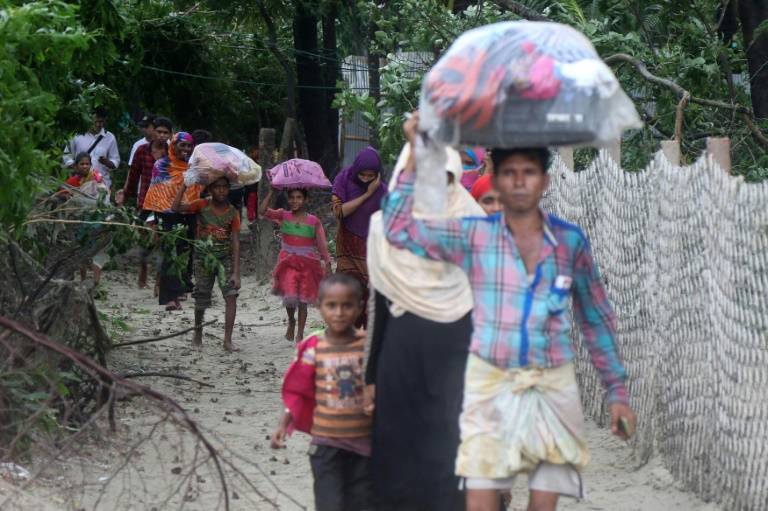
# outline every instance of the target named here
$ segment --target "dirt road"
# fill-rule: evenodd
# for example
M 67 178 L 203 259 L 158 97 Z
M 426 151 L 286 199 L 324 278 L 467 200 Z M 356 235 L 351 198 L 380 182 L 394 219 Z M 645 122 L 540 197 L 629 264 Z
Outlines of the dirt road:
M 140 379 L 174 398 L 188 410 L 192 418 L 203 426 L 231 465 L 223 467 L 229 476 L 232 509 L 313 509 L 312 480 L 306 456 L 308 439 L 299 433 L 289 440 L 287 450 L 271 451 L 267 438 L 281 410 L 279 390 L 282 373 L 292 356 L 292 344 L 284 339 L 283 309 L 264 283 L 244 277 L 233 341 L 243 350 L 231 355 L 221 350 L 223 303 L 218 296 L 206 319 L 220 318 L 218 323 L 206 329 L 203 351 L 189 349 L 190 334 L 159 342 L 115 350 L 110 361 L 112 368 L 125 373 L 157 372 L 179 374 L 214 386 L 209 388 L 189 381 L 155 377 Z M 45 484 L 35 486 L 33 493 L 62 509 L 221 509 L 223 505 L 211 463 L 186 478 L 187 466 L 205 457 L 189 436 L 170 424 L 157 425 L 157 415 L 141 401 L 132 400 L 118 406 L 119 442 L 96 440 L 91 448 L 82 449 L 79 455 L 50 466 Z M 562 501 L 561 510 L 715 511 L 714 507 L 681 490 L 657 459 L 636 471 L 630 459 L 630 449 L 591 423 L 588 436 L 594 459 L 584 474 L 588 497 L 585 502 Z M 114 329 L 126 328 L 125 338 L 153 337 L 192 326 L 192 303 L 186 302 L 184 311 L 168 312 L 159 309 L 150 291 L 135 289 L 133 272 L 113 271 L 105 274 L 107 294 L 98 307 L 110 318 L 106 323 Z M 524 486 L 520 481 L 513 497 L 512 510 L 525 510 Z M 310 313 L 309 329 L 322 326 L 315 312 Z M 118 472 L 120 458 L 129 453 L 131 463 Z M 243 474 L 252 482 L 247 484 L 236 472 Z M 106 484 L 106 493 L 97 501 L 97 497 Z

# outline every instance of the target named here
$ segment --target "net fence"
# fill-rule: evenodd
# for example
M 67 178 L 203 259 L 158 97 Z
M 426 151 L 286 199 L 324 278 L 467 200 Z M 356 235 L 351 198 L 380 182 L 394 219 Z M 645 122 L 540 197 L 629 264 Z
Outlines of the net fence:
M 635 454 L 642 463 L 656 452 L 675 476 L 704 499 L 718 501 L 726 510 L 768 510 L 768 183 L 748 184 L 727 174 L 708 156 L 688 167 L 674 167 L 659 153 L 643 172 L 623 172 L 603 150 L 586 171 L 573 173 L 557 157 L 550 172 L 552 181 L 544 207 L 562 218 L 580 225 L 588 235 L 618 317 L 618 344 L 627 368 L 633 407 L 638 414 L 638 429 L 634 444 Z M 577 364 L 585 412 L 601 423 L 605 418 L 604 392 L 579 337 Z

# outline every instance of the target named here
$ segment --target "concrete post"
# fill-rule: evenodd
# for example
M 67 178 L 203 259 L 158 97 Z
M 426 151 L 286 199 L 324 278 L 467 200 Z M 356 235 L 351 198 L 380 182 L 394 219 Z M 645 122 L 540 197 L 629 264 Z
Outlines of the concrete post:
M 730 139 L 726 137 L 708 137 L 706 141 L 706 150 L 720 166 L 725 172 L 730 174 L 731 170 L 730 143 Z
M 571 170 L 575 170 L 574 161 L 574 151 L 572 147 L 558 147 L 557 151 L 561 159 L 567 167 Z
M 671 165 L 676 167 L 680 165 L 681 154 L 680 149 L 680 144 L 679 140 L 673 140 L 665 140 L 661 141 L 661 150 L 664 155 Z
M 609 155 L 620 168 L 621 166 L 621 140 L 615 140 L 606 145 L 605 149 L 607 150 Z

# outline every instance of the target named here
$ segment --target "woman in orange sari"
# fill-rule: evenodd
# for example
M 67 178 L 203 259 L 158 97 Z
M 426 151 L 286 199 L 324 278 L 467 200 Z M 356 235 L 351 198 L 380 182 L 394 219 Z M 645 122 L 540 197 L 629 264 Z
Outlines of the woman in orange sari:
M 167 233 L 180 225 L 185 226 L 186 238 L 191 241 L 195 236 L 194 215 L 172 212 L 172 205 L 175 197 L 182 185 L 194 144 L 192 136 L 186 132 L 178 132 L 173 136 L 168 156 L 156 161 L 152 173 L 152 180 L 144 201 L 144 209 L 153 211 L 162 231 Z M 180 297 L 192 289 L 192 247 L 188 241 L 179 239 L 175 242 L 175 247 L 166 243 L 160 243 L 163 250 L 163 261 L 160 269 L 159 288 L 159 303 L 166 306 L 166 310 L 181 310 Z M 174 247 L 177 257 L 186 253 L 189 254 L 187 266 L 180 279 L 174 268 L 173 257 Z M 193 185 L 187 188 L 183 201 L 187 203 L 199 198 L 203 186 Z

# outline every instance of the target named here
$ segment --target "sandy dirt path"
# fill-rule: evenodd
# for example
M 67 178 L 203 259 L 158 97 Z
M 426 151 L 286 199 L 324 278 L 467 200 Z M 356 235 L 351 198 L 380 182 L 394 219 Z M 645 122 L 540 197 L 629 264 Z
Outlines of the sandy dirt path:
M 286 450 L 270 451 L 267 439 L 281 410 L 279 390 L 282 373 L 292 357 L 292 344 L 284 339 L 284 311 L 265 283 L 245 275 L 233 339 L 242 351 L 230 355 L 221 350 L 223 303 L 218 295 L 206 319 L 219 319 L 216 324 L 206 328 L 202 352 L 189 349 L 190 334 L 168 340 L 116 350 L 110 358 L 111 368 L 123 372 L 166 372 L 181 374 L 211 384 L 212 388 L 174 379 L 149 377 L 140 379 L 174 398 L 189 410 L 190 416 L 214 434 L 220 444 L 244 459 L 232 459 L 236 467 L 256 483 L 252 488 L 238 479 L 232 482 L 236 496 L 231 502 L 233 509 L 313 509 L 311 475 L 306 456 L 308 439 L 299 433 L 289 440 Z M 67 509 L 222 509 L 221 497 L 212 473 L 184 481 L 177 471 L 195 456 L 189 437 L 166 425 L 154 432 L 152 444 L 136 449 L 131 465 L 112 478 L 102 499 L 97 502 L 98 490 L 118 465 L 118 456 L 131 450 L 130 439 L 143 437 L 157 418 L 142 402 L 133 400 L 118 406 L 120 444 L 101 448 L 100 443 L 57 466 L 46 489 L 34 492 Z M 630 460 L 630 449 L 589 422 L 589 443 L 594 457 L 584 476 L 589 499 L 583 502 L 563 501 L 559 510 L 715 511 L 717 507 L 681 490 L 657 459 L 636 470 Z M 167 312 L 158 308 L 150 290 L 137 290 L 134 284 L 135 273 L 121 270 L 105 273 L 106 295 L 97 305 L 111 319 L 106 323 L 128 327 L 124 338 L 142 338 L 181 330 L 192 325 L 192 302 L 186 302 L 184 311 Z M 513 497 L 512 510 L 525 510 L 524 482 L 519 481 Z M 310 313 L 308 330 L 322 326 L 315 311 Z M 178 488 L 177 495 L 166 502 L 169 488 Z M 68 498 L 61 497 L 64 487 L 70 490 Z M 257 490 L 267 498 L 259 498 Z

